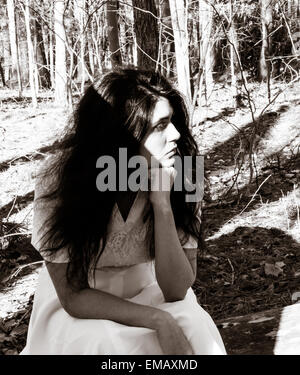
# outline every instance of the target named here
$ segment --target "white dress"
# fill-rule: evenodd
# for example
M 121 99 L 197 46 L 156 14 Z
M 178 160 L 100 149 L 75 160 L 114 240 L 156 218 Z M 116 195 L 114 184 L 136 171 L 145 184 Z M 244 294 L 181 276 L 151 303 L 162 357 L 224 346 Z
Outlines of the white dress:
M 193 289 L 189 289 L 184 300 L 170 303 L 166 303 L 155 276 L 154 263 L 149 257 L 149 240 L 152 236 L 153 222 L 151 216 L 143 223 L 143 216 L 150 204 L 147 192 L 139 191 L 125 223 L 123 219 L 117 205 L 114 206 L 108 227 L 108 234 L 107 243 L 98 263 L 94 278 L 89 280 L 90 287 L 113 294 L 133 302 L 151 306 L 167 311 L 174 317 L 190 342 L 195 354 L 226 354 L 222 339 L 217 328 L 209 314 L 198 304 Z M 127 326 L 113 321 L 100 319 L 79 319 L 70 316 L 62 307 L 46 267 L 44 266 L 40 273 L 30 320 L 26 345 L 21 354 L 63 354 L 76 355 L 85 354 L 110 355 L 163 354 L 154 330 L 142 327 Z M 42 226 L 45 219 L 45 207 L 40 207 L 35 200 L 34 209 L 34 226 L 32 242 L 36 249 L 39 250 L 39 238 L 38 231 Z M 53 259 L 43 258 L 60 263 L 68 262 L 67 255 L 61 250 Z M 197 248 L 197 241 L 190 236 L 183 248 Z M 181 242 L 182 234 L 179 229 L 178 235 Z M 39 193 L 36 186 L 36 198 Z

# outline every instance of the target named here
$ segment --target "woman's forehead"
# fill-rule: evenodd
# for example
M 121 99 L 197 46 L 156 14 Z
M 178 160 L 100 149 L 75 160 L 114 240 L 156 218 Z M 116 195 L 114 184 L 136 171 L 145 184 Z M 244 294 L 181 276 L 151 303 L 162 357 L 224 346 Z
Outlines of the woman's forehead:
M 156 103 L 153 111 L 152 124 L 154 124 L 160 120 L 164 118 L 166 118 L 171 117 L 173 113 L 173 109 L 170 104 L 169 100 L 163 97 L 160 97 Z

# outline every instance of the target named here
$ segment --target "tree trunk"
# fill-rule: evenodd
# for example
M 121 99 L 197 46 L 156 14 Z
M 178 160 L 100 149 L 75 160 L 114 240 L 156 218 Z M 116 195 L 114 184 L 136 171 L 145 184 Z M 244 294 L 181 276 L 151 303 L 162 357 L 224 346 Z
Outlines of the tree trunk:
M 171 18 L 170 8 L 169 4 L 169 0 L 163 0 L 160 2 L 161 6 L 161 17 L 162 21 L 165 26 L 165 29 L 163 35 L 163 47 L 162 56 L 163 58 L 162 63 L 164 67 L 163 73 L 168 77 L 174 76 L 173 69 L 175 52 L 174 37 Z
M 99 57 L 99 61 L 101 65 L 101 71 L 104 72 L 108 65 L 111 65 L 111 62 L 110 57 L 107 59 L 108 42 L 108 38 L 106 30 L 107 26 L 107 22 L 106 17 L 104 12 L 101 12 L 97 19 L 98 20 L 97 27 L 97 38 L 94 43 L 98 45 L 99 42 Z M 109 60 L 109 64 L 107 64 L 107 60 L 108 60 Z
M 3 59 L 2 61 L 3 65 L 2 65 L 4 72 L 4 77 L 6 83 L 8 81 L 10 77 L 10 73 L 9 62 L 11 58 L 10 53 L 10 47 L 9 30 L 9 26 L 7 23 L 7 26 L 2 29 L 3 45 Z
M 286 3 L 286 13 L 289 18 L 291 18 L 293 15 L 293 0 L 287 0 Z M 282 8 L 283 12 L 285 11 L 284 7 L 285 9 L 284 4 Z
M 121 47 L 122 61 L 124 65 L 136 65 L 137 58 L 134 61 L 134 55 L 138 56 L 137 55 L 136 50 L 136 45 L 135 34 L 133 28 L 134 11 L 131 0 L 127 0 L 126 3 L 120 3 L 120 12 L 125 16 L 120 18 L 119 27 L 119 31 L 120 43 Z
M 108 34 L 108 38 L 110 53 L 110 58 L 112 67 L 114 67 L 122 65 L 122 58 L 120 48 L 119 40 L 118 21 L 118 17 L 117 13 L 118 9 L 118 0 L 112 0 L 107 2 L 106 7 L 107 16 Z
M 78 5 L 77 13 L 76 17 L 78 18 L 80 34 L 80 63 L 78 68 L 81 78 L 81 94 L 85 93 L 84 92 L 84 88 L 86 79 L 86 70 L 85 59 L 86 41 L 85 20 L 85 0 L 80 0 L 82 1 L 77 1 L 77 7 Z
M 92 46 L 90 35 L 88 35 L 87 39 L 88 51 L 89 63 L 91 71 L 92 76 L 94 76 L 95 69 L 94 60 L 94 52 Z
M 31 91 L 32 103 L 35 108 L 37 105 L 37 91 L 35 79 L 34 74 L 35 76 L 34 58 L 33 47 L 31 38 L 30 21 L 30 15 L 29 6 L 30 0 L 25 0 L 25 22 L 27 39 L 28 51 L 29 74 L 29 78 Z
M 53 38 L 53 25 L 54 27 L 53 20 L 53 4 L 51 4 L 51 16 L 49 32 L 49 62 L 50 74 L 51 88 L 54 88 L 55 86 L 55 78 L 54 61 L 54 57 Z
M 49 76 L 49 83 L 50 81 L 50 71 L 49 64 L 50 66 L 49 57 L 49 31 L 48 27 L 43 25 L 43 22 L 41 25 L 41 35 L 43 43 L 45 58 Z
M 34 78 L 36 90 L 36 92 L 38 92 L 40 85 L 40 79 L 38 69 L 38 65 L 37 61 L 38 55 L 38 50 L 37 35 L 35 27 L 35 20 L 32 21 L 34 22 L 30 22 L 32 26 L 33 24 L 34 26 L 34 28 L 30 27 L 33 29 L 32 37 L 33 41 L 32 45 L 33 47 L 33 56 L 34 74 Z M 30 15 L 30 11 L 29 9 L 29 13 Z M 29 19 L 30 21 L 30 16 Z M 28 0 L 30 1 L 32 0 Z
M 137 65 L 146 69 L 156 69 L 157 62 L 159 58 L 158 54 L 159 50 L 158 39 L 157 11 L 154 0 L 134 0 L 132 1 L 134 8 L 134 27 L 136 36 L 137 52 Z
M 54 61 L 54 57 L 53 40 L 53 34 L 50 30 L 49 39 L 49 58 L 50 74 L 51 84 L 51 88 L 54 88 L 55 86 L 55 74 Z
M 0 59 L 0 73 L 2 82 L 4 87 L 6 87 L 5 77 L 3 67 L 2 69 L 2 64 L 4 60 L 1 56 Z
M 42 33 L 42 27 L 39 21 L 35 20 L 35 33 L 37 45 L 36 48 L 36 61 L 38 65 L 38 72 L 42 88 L 50 88 L 50 76 L 47 64 L 47 61 L 45 51 L 45 46 Z
M 213 60 L 212 39 L 213 8 L 210 4 L 215 2 L 208 3 L 204 0 L 199 0 L 199 21 L 200 43 L 200 65 L 199 74 L 204 74 L 205 86 L 206 102 L 211 94 L 213 86 L 213 78 L 212 74 L 213 66 L 214 58 Z M 203 94 L 200 91 L 199 95 Z M 199 77 L 201 83 L 201 77 Z
M 17 80 L 18 84 L 19 96 L 22 96 L 22 84 L 20 68 L 18 43 L 16 29 L 15 7 L 14 0 L 7 0 L 7 11 L 9 22 L 9 27 L 10 47 L 11 51 L 12 71 L 12 78 L 16 80 Z
M 55 0 L 54 7 L 54 19 L 55 41 L 55 100 L 57 104 L 67 105 L 67 88 L 67 82 L 66 59 L 66 38 L 64 26 L 63 22 L 64 12 L 64 0 Z
M 93 48 L 95 52 L 95 56 L 97 64 L 97 69 L 99 73 L 102 73 L 103 69 L 102 65 L 103 61 L 103 54 L 102 49 L 99 48 L 99 43 L 102 38 L 102 35 L 103 31 L 101 27 L 100 29 L 100 22 L 101 16 L 95 15 L 94 14 L 93 19 L 91 31 L 91 36 L 93 44 Z
M 187 25 L 187 12 L 185 7 L 184 0 L 169 0 L 171 14 L 175 45 L 176 66 L 177 74 L 178 86 L 180 91 L 186 96 L 187 103 L 190 108 L 191 102 L 190 74 L 189 61 L 188 36 Z
M 233 4 L 232 0 L 230 0 L 230 5 L 229 3 L 230 9 L 229 8 L 230 16 L 229 14 L 230 26 L 229 32 L 230 54 L 230 61 L 231 83 L 231 87 L 232 95 L 233 107 L 237 107 L 238 94 L 237 79 L 237 55 L 238 47 L 236 29 L 234 17 L 234 11 Z
M 272 0 L 260 0 L 261 4 L 261 24 L 262 44 L 260 57 L 259 68 L 259 73 L 260 81 L 264 81 L 269 82 L 270 78 L 270 63 L 266 60 L 269 58 L 271 41 L 270 42 L 269 32 L 272 22 Z

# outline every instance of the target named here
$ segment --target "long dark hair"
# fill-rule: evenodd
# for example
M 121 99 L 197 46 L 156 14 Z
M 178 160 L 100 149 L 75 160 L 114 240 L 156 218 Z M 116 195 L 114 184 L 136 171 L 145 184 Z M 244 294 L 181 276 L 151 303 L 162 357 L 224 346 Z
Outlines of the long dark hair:
M 69 260 L 67 272 L 68 281 L 81 287 L 87 286 L 89 273 L 95 266 L 105 246 L 107 227 L 116 199 L 116 192 L 110 191 L 101 192 L 97 190 L 96 179 L 99 172 L 96 168 L 96 160 L 103 155 L 109 155 L 118 160 L 119 147 L 127 147 L 128 157 L 138 154 L 139 146 L 149 127 L 154 106 L 159 98 L 164 97 L 168 99 L 174 111 L 172 122 L 181 135 L 177 143 L 179 154 L 194 156 L 198 155 L 197 145 L 190 131 L 188 114 L 183 98 L 160 73 L 131 68 L 111 71 L 93 83 L 86 91 L 79 103 L 74 114 L 72 127 L 68 131 L 61 143 L 56 157 L 43 173 L 43 177 L 51 176 L 55 178 L 47 193 L 40 198 L 50 201 L 55 200 L 55 205 L 47 222 L 49 229 L 42 238 L 42 249 L 52 254 L 63 248 L 68 250 Z M 199 204 L 185 202 L 186 190 L 174 191 L 174 185 L 171 194 L 171 203 L 176 225 L 185 233 L 200 238 Z M 195 178 L 195 164 L 193 164 L 193 178 Z M 99 252 L 99 245 L 102 238 L 102 247 Z M 154 250 L 150 256 L 154 257 Z

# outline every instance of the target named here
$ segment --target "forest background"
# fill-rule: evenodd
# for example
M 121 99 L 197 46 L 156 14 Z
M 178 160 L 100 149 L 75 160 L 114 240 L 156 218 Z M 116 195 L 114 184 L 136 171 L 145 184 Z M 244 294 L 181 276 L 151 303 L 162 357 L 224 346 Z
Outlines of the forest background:
M 300 224 L 299 211 L 300 193 L 299 184 L 300 92 L 299 88 L 300 54 L 300 0 L 294 0 L 82 0 L 0 0 L 0 245 L 0 354 L 17 354 L 24 347 L 37 277 L 42 261 L 30 244 L 34 183 L 37 170 L 46 156 L 52 153 L 80 97 L 88 85 L 111 68 L 120 65 L 131 65 L 158 70 L 171 80 L 184 95 L 191 115 L 191 129 L 205 158 L 205 195 L 202 206 L 202 244 L 198 259 L 198 277 L 193 287 L 201 304 L 217 322 L 232 317 L 287 306 L 300 300 Z M 241 352 L 241 348 L 230 348 L 234 352 Z

